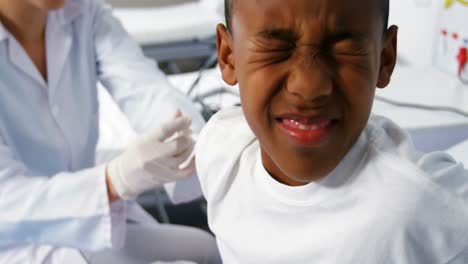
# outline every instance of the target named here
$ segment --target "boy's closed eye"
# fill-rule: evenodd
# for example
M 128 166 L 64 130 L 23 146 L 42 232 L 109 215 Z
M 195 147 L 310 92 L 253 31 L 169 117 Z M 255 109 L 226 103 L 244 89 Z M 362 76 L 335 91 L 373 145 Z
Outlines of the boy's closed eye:
M 250 51 L 260 53 L 291 52 L 296 48 L 302 46 L 306 46 L 313 47 L 319 53 L 329 55 L 339 55 L 360 56 L 364 56 L 368 54 L 366 50 L 366 39 L 363 34 L 355 32 L 344 31 L 333 33 L 326 37 L 320 42 L 316 44 L 312 44 L 300 43 L 298 35 L 294 31 L 287 29 L 270 29 L 257 33 L 253 41 L 254 44 Z
M 365 44 L 369 42 L 364 35 L 360 33 L 356 32 L 346 31 L 338 31 L 340 32 L 333 33 L 325 39 L 324 44 L 327 50 L 327 53 L 331 56 L 339 63 L 342 59 L 362 59 L 366 58 L 369 54 L 369 47 Z
M 268 64 L 281 62 L 287 60 L 293 54 L 295 47 L 294 43 L 282 41 L 274 40 L 256 40 L 252 42 L 252 47 L 248 50 L 252 53 L 249 62 L 252 63 L 261 63 Z
M 362 44 L 347 40 L 335 44 L 331 47 L 317 47 L 314 53 L 314 58 L 325 62 L 325 61 L 343 64 L 358 64 L 361 62 L 365 62 L 369 54 L 368 49 Z M 291 58 L 299 46 L 293 43 L 274 40 L 270 40 L 268 41 L 258 41 L 254 43 L 253 47 L 248 50 L 252 53 L 249 62 L 252 63 L 260 63 L 268 65 L 284 62 Z M 310 45 L 302 45 L 306 47 Z
M 252 59 L 252 62 L 279 62 L 284 60 L 288 58 L 293 52 L 296 46 L 296 42 L 297 38 L 296 34 L 292 31 L 288 29 L 272 28 L 274 29 L 268 29 L 257 33 L 251 41 L 252 45 L 249 51 L 253 53 L 254 59 Z
M 368 55 L 368 52 L 365 46 L 361 43 L 356 42 L 351 40 L 345 40 L 337 43 L 331 48 L 331 52 L 336 56 L 364 56 Z

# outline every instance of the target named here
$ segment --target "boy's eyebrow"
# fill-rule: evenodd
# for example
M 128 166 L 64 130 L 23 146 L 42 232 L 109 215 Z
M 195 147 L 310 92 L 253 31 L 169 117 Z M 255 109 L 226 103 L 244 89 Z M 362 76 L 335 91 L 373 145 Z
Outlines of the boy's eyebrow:
M 284 28 L 270 28 L 257 33 L 256 36 L 268 39 L 274 39 L 286 41 L 289 41 L 297 39 L 297 35 L 293 30 Z

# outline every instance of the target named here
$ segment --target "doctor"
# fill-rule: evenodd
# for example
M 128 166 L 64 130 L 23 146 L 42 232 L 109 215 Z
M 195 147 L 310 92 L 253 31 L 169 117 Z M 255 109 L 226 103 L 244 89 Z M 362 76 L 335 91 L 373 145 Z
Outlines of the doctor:
M 131 200 L 142 192 L 172 181 L 186 179 L 179 183 L 189 188 L 185 191 L 176 187 L 171 190 L 180 190 L 178 200 L 190 200 L 200 195 L 198 183 L 193 175 L 191 127 L 198 131 L 204 122 L 185 97 L 170 86 L 153 61 L 145 58 L 137 44 L 131 40 L 102 0 L 0 0 L 0 263 L 149 263 L 155 261 L 187 260 L 204 264 L 217 253 L 215 241 L 208 233 L 193 228 L 169 225 L 160 225 Z M 94 160 L 98 131 L 98 105 L 96 84 L 99 80 L 104 85 L 137 132 L 143 136 L 119 156 L 104 165 L 96 165 Z M 180 113 L 174 114 L 178 108 L 185 114 L 191 114 L 193 121 Z

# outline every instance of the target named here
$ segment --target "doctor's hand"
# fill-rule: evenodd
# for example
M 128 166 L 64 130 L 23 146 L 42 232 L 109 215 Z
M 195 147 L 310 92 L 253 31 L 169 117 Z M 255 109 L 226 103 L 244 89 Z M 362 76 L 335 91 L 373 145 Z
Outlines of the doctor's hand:
M 108 164 L 107 169 L 107 180 L 110 181 L 110 188 L 117 193 L 120 198 L 125 199 L 130 199 L 134 198 L 144 191 L 154 188 L 168 182 L 176 181 L 187 178 L 193 174 L 195 170 L 195 165 L 193 155 L 194 142 L 191 137 L 191 132 L 190 128 L 191 122 L 190 118 L 181 116 L 178 111 L 174 119 L 164 124 L 151 133 L 139 139 L 136 143 L 132 145 L 123 153 Z

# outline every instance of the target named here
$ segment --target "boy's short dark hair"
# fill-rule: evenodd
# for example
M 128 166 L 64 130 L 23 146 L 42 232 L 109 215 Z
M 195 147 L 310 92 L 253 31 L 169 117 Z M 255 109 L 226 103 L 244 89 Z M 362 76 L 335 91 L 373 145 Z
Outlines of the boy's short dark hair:
M 225 15 L 226 25 L 229 31 L 230 29 L 231 31 L 231 26 L 232 14 L 234 7 L 234 2 L 237 0 L 224 0 L 225 6 Z M 384 30 L 385 32 L 388 27 L 389 9 L 389 1 L 391 0 L 380 0 L 381 4 L 382 12 L 384 20 Z

